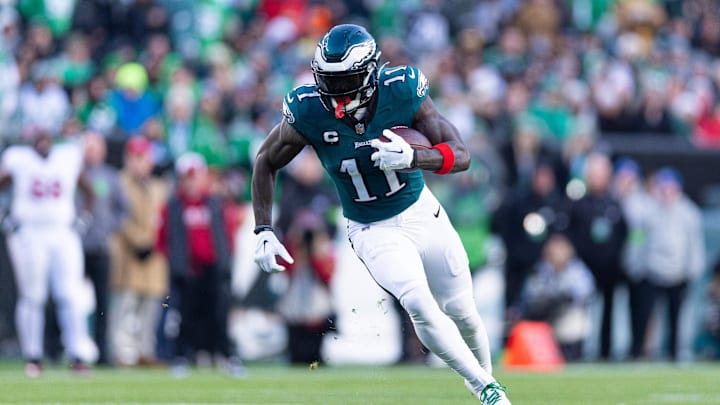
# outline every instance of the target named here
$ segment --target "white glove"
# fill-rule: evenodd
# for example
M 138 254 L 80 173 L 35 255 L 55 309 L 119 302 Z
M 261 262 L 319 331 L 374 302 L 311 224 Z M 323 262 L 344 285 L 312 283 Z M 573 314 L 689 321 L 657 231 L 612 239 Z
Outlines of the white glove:
M 398 170 L 411 168 L 414 160 L 414 149 L 401 137 L 389 129 L 385 129 L 382 134 L 391 141 L 389 142 L 383 142 L 378 139 L 372 139 L 371 146 L 379 150 L 371 154 L 371 158 L 381 170 Z
M 290 255 L 286 249 L 279 240 L 278 240 L 273 231 L 267 230 L 257 234 L 256 239 L 256 246 L 254 258 L 255 261 L 262 270 L 269 273 L 280 272 L 285 270 L 285 267 L 277 263 L 276 254 L 289 263 L 294 263 L 294 259 Z

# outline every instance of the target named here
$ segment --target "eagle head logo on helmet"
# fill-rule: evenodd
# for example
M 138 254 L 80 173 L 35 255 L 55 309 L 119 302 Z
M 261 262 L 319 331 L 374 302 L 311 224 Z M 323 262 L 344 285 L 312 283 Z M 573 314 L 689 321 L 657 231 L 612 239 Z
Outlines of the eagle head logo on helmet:
M 378 77 L 380 52 L 375 40 L 363 27 L 351 24 L 344 24 L 333 27 L 318 43 L 311 66 L 322 102 L 326 109 L 333 111 L 338 119 L 364 105 L 370 101 L 377 87 Z

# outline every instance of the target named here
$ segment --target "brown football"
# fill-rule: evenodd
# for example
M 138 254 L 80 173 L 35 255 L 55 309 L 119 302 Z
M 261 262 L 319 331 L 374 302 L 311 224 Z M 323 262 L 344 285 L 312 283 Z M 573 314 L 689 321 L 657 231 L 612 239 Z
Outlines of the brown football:
M 428 149 L 432 148 L 432 145 L 425 135 L 418 131 L 412 128 L 404 126 L 398 126 L 396 127 L 392 127 L 391 130 L 401 137 L 409 144 L 416 149 Z M 380 139 L 386 143 L 389 140 L 381 134 Z
M 402 138 L 415 149 L 431 149 L 432 145 L 425 135 L 415 129 L 404 126 L 397 126 L 391 128 L 392 131 Z M 399 172 L 407 173 L 419 170 L 418 168 L 412 168 L 410 169 L 397 170 Z M 383 134 L 378 138 L 384 142 L 390 141 Z

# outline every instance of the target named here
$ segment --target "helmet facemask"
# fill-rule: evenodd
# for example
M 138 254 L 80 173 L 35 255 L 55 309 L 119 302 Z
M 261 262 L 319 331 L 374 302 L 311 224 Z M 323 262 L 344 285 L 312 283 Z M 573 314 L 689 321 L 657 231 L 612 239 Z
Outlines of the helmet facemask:
M 316 49 L 315 56 L 311 65 L 321 100 L 326 109 L 335 112 L 336 118 L 340 119 L 347 113 L 353 112 L 370 101 L 377 87 L 379 51 L 374 40 L 362 27 L 345 25 L 334 28 L 321 40 Z M 328 50 L 336 46 L 339 41 L 342 45 L 339 49 Z

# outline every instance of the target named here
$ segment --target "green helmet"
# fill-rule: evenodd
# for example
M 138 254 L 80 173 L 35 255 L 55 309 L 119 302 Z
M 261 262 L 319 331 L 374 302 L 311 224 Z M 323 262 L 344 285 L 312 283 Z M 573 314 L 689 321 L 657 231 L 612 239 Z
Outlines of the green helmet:
M 372 97 L 377 87 L 379 69 L 378 65 L 380 52 L 375 40 L 363 27 L 351 24 L 344 24 L 333 27 L 318 43 L 311 65 L 314 75 L 316 84 L 324 106 L 330 110 L 334 110 L 337 118 L 341 118 L 345 112 L 350 112 L 367 103 Z

